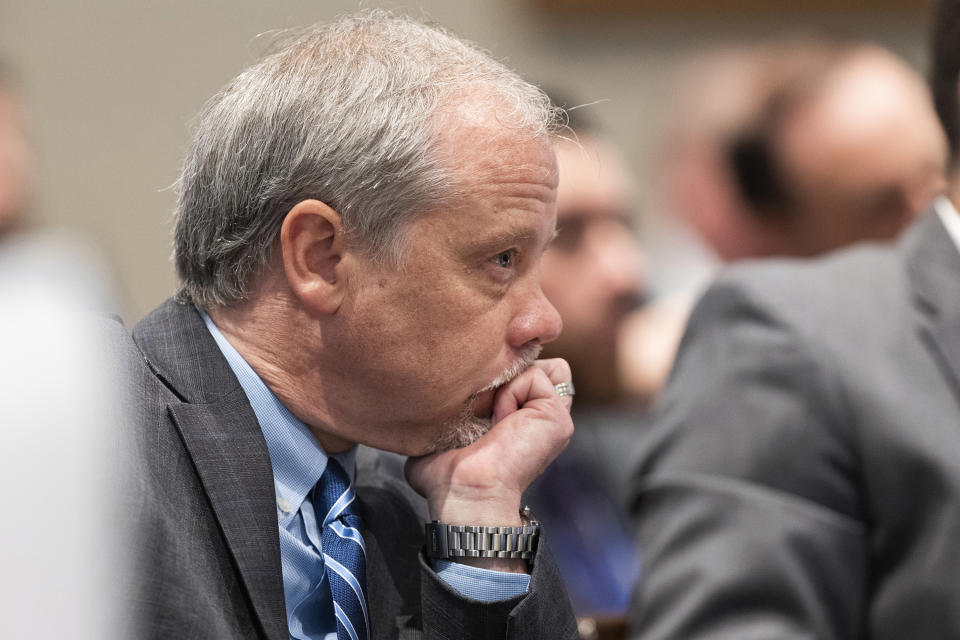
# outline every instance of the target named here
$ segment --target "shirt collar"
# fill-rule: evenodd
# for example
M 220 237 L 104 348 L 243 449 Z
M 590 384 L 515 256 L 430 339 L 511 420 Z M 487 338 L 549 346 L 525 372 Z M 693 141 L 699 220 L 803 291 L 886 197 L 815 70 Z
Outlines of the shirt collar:
M 959 252 L 960 250 L 960 214 L 948 198 L 940 196 L 934 201 L 934 207 L 941 221 L 946 228 Z
M 307 426 L 289 411 L 223 335 L 206 312 L 200 311 L 207 328 L 237 378 L 249 401 L 264 435 L 272 464 L 278 507 L 278 517 L 282 526 L 293 517 L 322 475 L 327 465 L 328 457 Z M 355 473 L 356 447 L 335 456 L 352 480 Z

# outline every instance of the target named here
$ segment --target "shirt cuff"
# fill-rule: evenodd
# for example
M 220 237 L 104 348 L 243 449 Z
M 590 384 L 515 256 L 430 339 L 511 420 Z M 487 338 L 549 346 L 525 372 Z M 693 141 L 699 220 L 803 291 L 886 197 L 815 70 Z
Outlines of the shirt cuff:
M 471 566 L 446 560 L 434 560 L 434 567 L 439 577 L 458 592 L 461 596 L 484 602 L 492 602 L 510 599 L 527 593 L 530 581 L 530 575 L 523 573 L 500 572 Z

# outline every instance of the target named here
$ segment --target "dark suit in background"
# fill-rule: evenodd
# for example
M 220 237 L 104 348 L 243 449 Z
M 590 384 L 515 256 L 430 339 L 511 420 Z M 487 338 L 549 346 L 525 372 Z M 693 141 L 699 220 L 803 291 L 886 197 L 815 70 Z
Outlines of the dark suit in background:
M 635 530 L 624 509 L 630 458 L 634 444 L 642 428 L 637 425 L 636 412 L 618 408 L 588 405 L 574 407 L 571 413 L 577 430 L 575 436 L 564 451 L 529 488 L 526 497 L 536 516 L 546 530 L 576 615 L 604 620 L 616 619 L 623 625 L 633 586 L 639 573 L 639 562 L 635 550 Z
M 168 301 L 140 323 L 134 331 L 135 344 L 126 347 L 126 363 L 138 414 L 136 438 L 141 471 L 131 485 L 131 518 L 137 522 L 138 569 L 131 590 L 144 638 L 265 638 L 281 640 L 289 637 L 285 614 L 274 481 L 265 440 L 247 397 L 194 307 Z M 441 580 L 418 553 L 423 545 L 423 525 L 427 520 L 425 501 L 410 489 L 403 476 L 403 457 L 359 447 L 356 480 L 367 551 L 367 592 L 373 638 L 576 638 L 573 617 L 554 563 L 545 547 L 537 554 L 529 594 L 503 602 L 482 603 L 465 599 Z
M 633 637 L 642 639 L 867 638 L 892 640 L 960 637 L 960 322 L 960 254 L 937 215 L 931 212 L 895 247 L 862 247 L 810 263 L 779 262 L 733 270 L 707 293 L 694 315 L 654 429 L 645 440 L 633 489 L 645 572 L 632 606 Z

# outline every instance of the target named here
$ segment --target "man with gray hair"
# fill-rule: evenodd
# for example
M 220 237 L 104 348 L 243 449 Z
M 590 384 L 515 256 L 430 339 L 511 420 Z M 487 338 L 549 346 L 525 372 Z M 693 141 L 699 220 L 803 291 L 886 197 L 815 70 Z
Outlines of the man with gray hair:
M 370 639 L 379 638 L 576 638 L 575 622 L 554 564 L 520 496 L 570 439 L 571 370 L 563 360 L 537 360 L 541 345 L 557 337 L 562 322 L 539 288 L 539 258 L 555 234 L 557 172 L 550 137 L 562 120 L 543 93 L 485 54 L 442 30 L 384 12 L 370 10 L 306 30 L 236 77 L 203 110 L 179 180 L 174 252 L 181 290 L 134 328 L 130 365 L 139 420 L 140 475 L 135 486 L 140 566 L 135 604 L 144 635 L 168 638 Z

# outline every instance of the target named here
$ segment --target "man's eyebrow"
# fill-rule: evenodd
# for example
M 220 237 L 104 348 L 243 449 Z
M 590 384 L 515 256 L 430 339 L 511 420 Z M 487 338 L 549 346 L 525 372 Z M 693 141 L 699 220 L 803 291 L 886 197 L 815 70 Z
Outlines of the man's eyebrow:
M 505 231 L 498 232 L 486 237 L 478 239 L 473 243 L 471 253 L 481 254 L 490 251 L 498 250 L 502 249 L 505 245 L 528 242 L 536 239 L 538 235 L 537 231 L 533 228 L 523 227 Z M 555 228 L 547 242 L 547 246 L 557 238 L 557 231 Z
M 533 229 L 525 227 L 497 232 L 479 240 L 484 245 L 494 245 L 529 241 L 535 239 L 537 234 Z

